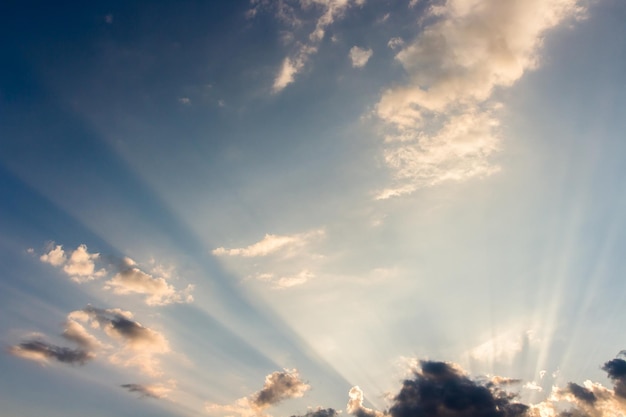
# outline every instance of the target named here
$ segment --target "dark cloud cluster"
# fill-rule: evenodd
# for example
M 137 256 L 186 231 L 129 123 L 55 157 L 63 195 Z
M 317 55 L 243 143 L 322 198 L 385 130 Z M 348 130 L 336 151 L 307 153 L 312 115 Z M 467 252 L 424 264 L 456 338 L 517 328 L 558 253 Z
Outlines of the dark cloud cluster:
M 451 364 L 443 362 L 427 361 L 421 361 L 421 371 L 416 372 L 415 377 L 404 381 L 399 394 L 394 398 L 394 402 L 388 413 L 393 417 L 523 417 L 529 407 L 513 401 L 514 395 L 498 389 L 494 383 L 481 384 L 468 378 L 462 371 Z
M 616 394 L 623 398 L 626 398 L 626 360 L 620 358 L 616 358 L 605 363 L 602 369 L 607 372 L 608 376 L 615 384 L 614 389 Z M 622 351 L 620 355 L 624 356 L 626 352 Z

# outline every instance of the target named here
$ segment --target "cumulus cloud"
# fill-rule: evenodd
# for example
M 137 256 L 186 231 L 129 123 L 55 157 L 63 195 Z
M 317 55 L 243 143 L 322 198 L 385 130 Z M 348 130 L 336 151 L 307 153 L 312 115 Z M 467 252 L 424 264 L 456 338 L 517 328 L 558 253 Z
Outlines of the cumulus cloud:
M 274 372 L 266 377 L 263 389 L 252 396 L 252 404 L 259 409 L 263 409 L 289 398 L 298 398 L 303 396 L 310 387 L 300 379 L 299 373 L 296 369 L 286 370 Z
M 87 305 L 84 309 L 74 311 L 68 314 L 63 332 L 60 336 L 77 345 L 77 349 L 62 347 L 43 341 L 41 337 L 28 340 L 9 348 L 9 353 L 27 359 L 43 362 L 53 359 L 60 362 L 82 364 L 89 360 L 96 358 L 98 352 L 104 353 L 111 363 L 124 367 L 133 367 L 150 376 L 158 376 L 162 375 L 158 356 L 170 352 L 169 342 L 162 333 L 146 327 L 134 320 L 131 312 L 118 309 L 102 309 Z M 100 332 L 100 338 L 93 335 L 83 324 L 88 324 L 92 331 Z M 105 344 L 102 340 L 109 340 Z
M 139 269 L 135 262 L 129 258 L 124 258 L 122 270 L 108 280 L 104 288 L 112 291 L 117 294 L 125 295 L 130 294 L 137 294 L 146 295 L 145 301 L 147 305 L 158 306 L 174 303 L 188 303 L 193 301 L 193 297 L 191 293 L 194 287 L 190 284 L 185 290 L 177 290 L 173 285 L 169 284 L 164 276 L 160 277 L 156 277 Z
M 106 274 L 106 270 L 102 268 L 96 271 L 95 263 L 100 257 L 100 253 L 89 253 L 86 245 L 82 244 L 70 253 L 68 258 L 66 253 L 63 249 L 62 245 L 57 245 L 39 257 L 41 261 L 57 267 L 62 267 L 64 272 L 68 274 L 73 281 L 80 283 L 92 280 L 96 278 L 102 277 Z
M 205 404 L 205 409 L 210 412 L 214 412 L 236 414 L 242 417 L 248 417 L 261 415 L 262 411 L 287 399 L 302 397 L 307 390 L 311 387 L 301 380 L 297 369 L 285 369 L 282 371 L 276 371 L 266 376 L 263 388 L 259 391 L 247 397 L 240 398 L 233 404 L 224 405 L 209 403 Z M 310 417 L 327 417 L 325 414 L 321 413 Z M 334 417 L 330 414 L 328 417 Z
M 346 407 L 346 411 L 351 414 L 357 417 L 380 417 L 384 416 L 384 413 L 368 408 L 363 405 L 364 397 L 363 391 L 357 386 L 355 386 L 350 389 L 349 394 L 349 400 Z
M 539 63 L 539 51 L 545 32 L 567 19 L 584 13 L 579 0 L 513 0 L 505 2 L 494 0 L 449 0 L 444 3 L 430 8 L 430 16 L 433 20 L 413 41 L 405 44 L 395 57 L 406 71 L 410 82 L 385 90 L 376 106 L 376 113 L 390 132 L 386 138 L 385 160 L 394 175 L 394 185 L 382 191 L 376 196 L 381 199 L 410 193 L 421 187 L 431 186 L 444 181 L 463 181 L 471 178 L 491 175 L 499 169 L 490 158 L 500 147 L 499 123 L 496 112 L 498 106 L 493 99 L 494 89 L 510 87 L 527 71 L 537 67 Z M 395 41 L 389 47 L 401 47 L 399 41 Z
M 353 67 L 357 68 L 361 68 L 365 66 L 371 57 L 374 52 L 370 49 L 364 49 L 357 46 L 354 46 L 350 49 L 349 56 Z
M 66 258 L 64 250 L 62 249 L 62 245 L 57 245 L 47 253 L 40 256 L 40 260 L 43 262 L 48 263 L 54 266 L 61 266 L 66 262 Z
M 293 52 L 284 59 L 274 79 L 272 91 L 278 93 L 295 81 L 295 76 L 302 71 L 312 55 L 318 52 L 318 48 L 325 36 L 328 27 L 343 17 L 348 9 L 355 6 L 362 6 L 366 0 L 297 0 L 293 2 L 262 0 L 251 0 L 251 7 L 245 15 L 249 18 L 254 18 L 260 11 L 269 10 L 273 12 L 278 20 L 286 24 L 290 29 L 285 39 L 297 39 L 296 32 L 293 30 L 303 26 L 303 19 L 298 16 L 306 14 L 313 9 L 316 13 L 316 17 L 313 30 L 309 32 L 307 37 L 303 37 L 296 42 Z
M 303 246 L 310 242 L 314 239 L 324 235 L 324 230 L 315 230 L 310 232 L 291 235 L 280 235 L 266 234 L 262 240 L 246 247 L 227 249 L 223 247 L 216 248 L 212 252 L 214 255 L 221 256 L 261 257 L 280 252 L 284 254 L 289 254 L 295 249 Z
M 105 284 L 104 289 L 120 295 L 127 295 L 134 294 L 145 295 L 145 303 L 151 306 L 161 306 L 176 303 L 188 303 L 193 302 L 192 292 L 195 286 L 189 285 L 183 289 L 176 289 L 168 280 L 172 274 L 172 270 L 166 270 L 158 264 L 151 273 L 145 272 L 131 259 L 126 257 L 121 260 L 121 265 L 117 267 L 118 271 Z M 47 252 L 40 256 L 41 261 L 63 269 L 75 282 L 81 283 L 106 276 L 107 272 L 104 267 L 96 271 L 95 262 L 100 259 L 100 253 L 89 253 L 86 244 L 80 245 L 68 255 L 61 245 L 53 245 Z M 159 276 L 152 275 L 156 272 Z

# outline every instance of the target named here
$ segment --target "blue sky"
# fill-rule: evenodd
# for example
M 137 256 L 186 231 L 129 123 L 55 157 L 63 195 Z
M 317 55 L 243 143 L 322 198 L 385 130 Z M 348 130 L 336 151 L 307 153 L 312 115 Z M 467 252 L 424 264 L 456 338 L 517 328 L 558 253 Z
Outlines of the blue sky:
M 0 414 L 10 416 L 132 416 L 335 417 L 476 416 L 480 408 L 503 416 L 558 417 L 565 409 L 592 417 L 626 415 L 626 361 L 623 357 L 625 216 L 626 132 L 626 7 L 620 0 L 254 0 L 240 1 L 4 3 L 0 8 L 0 187 L 3 197 L 0 202 Z

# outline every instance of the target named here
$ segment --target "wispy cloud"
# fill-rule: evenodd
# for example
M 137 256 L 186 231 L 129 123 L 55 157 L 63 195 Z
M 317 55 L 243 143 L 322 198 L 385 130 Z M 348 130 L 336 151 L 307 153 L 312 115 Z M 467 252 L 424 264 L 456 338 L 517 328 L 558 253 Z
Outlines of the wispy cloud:
M 257 270 L 253 273 L 244 275 L 263 281 L 271 283 L 274 289 L 283 289 L 303 284 L 315 276 L 315 273 L 305 266 L 313 255 L 309 253 L 310 246 L 325 237 L 325 231 L 321 229 L 289 235 L 282 235 L 266 234 L 262 240 L 247 246 L 238 248 L 230 248 L 218 247 L 211 252 L 215 255 L 222 257 L 257 258 L 268 258 L 261 261 L 255 259 L 253 267 Z M 245 269 L 241 262 L 237 262 L 238 269 Z M 291 263 L 284 262 L 289 259 Z
M 216 248 L 211 252 L 215 255 L 222 256 L 260 257 L 278 253 L 285 255 L 291 254 L 294 250 L 303 246 L 315 239 L 324 235 L 324 230 L 314 230 L 309 232 L 291 235 L 280 235 L 266 234 L 263 239 L 246 247 L 227 249 L 223 247 Z
M 311 56 L 317 53 L 319 47 L 326 34 L 327 28 L 337 20 L 342 18 L 348 9 L 355 6 L 362 6 L 366 0 L 299 0 L 292 2 L 281 0 L 276 1 L 262 0 L 251 0 L 251 6 L 247 13 L 248 18 L 254 18 L 261 10 L 270 10 L 274 13 L 278 20 L 284 22 L 290 28 L 286 39 L 295 40 L 294 51 L 283 60 L 273 82 L 272 91 L 278 93 L 295 81 L 295 77 L 304 69 Z M 303 19 L 299 15 L 303 12 L 310 12 L 311 8 L 317 13 L 313 30 L 305 37 L 298 39 L 294 30 L 303 26 Z
M 133 393 L 139 394 L 140 397 L 145 398 L 153 398 L 157 399 L 166 398 L 176 386 L 175 381 L 171 380 L 168 384 L 140 384 L 132 383 L 119 385 L 124 388 L 130 392 Z
M 367 49 L 361 48 L 357 46 L 354 46 L 350 49 L 349 56 L 353 67 L 357 68 L 361 68 L 365 66 L 373 54 L 373 52 L 371 49 Z
M 469 2 L 458 0 L 449 0 L 445 3 L 430 7 L 428 19 L 434 20 L 412 42 L 404 43 L 398 37 L 389 42 L 389 46 L 396 48 L 404 45 L 395 56 L 406 72 L 410 82 L 385 90 L 376 106 L 376 113 L 390 133 L 386 136 L 385 160 L 394 175 L 394 185 L 379 192 L 377 198 L 382 199 L 411 193 L 421 187 L 431 186 L 444 181 L 464 181 L 470 178 L 489 176 L 500 169 L 490 159 L 499 148 L 501 141 L 497 113 L 498 105 L 493 96 L 497 88 L 511 87 L 527 71 L 537 67 L 540 63 L 539 52 L 545 32 L 569 18 L 581 15 L 584 11 L 578 0 L 554 0 L 508 1 L 486 0 Z

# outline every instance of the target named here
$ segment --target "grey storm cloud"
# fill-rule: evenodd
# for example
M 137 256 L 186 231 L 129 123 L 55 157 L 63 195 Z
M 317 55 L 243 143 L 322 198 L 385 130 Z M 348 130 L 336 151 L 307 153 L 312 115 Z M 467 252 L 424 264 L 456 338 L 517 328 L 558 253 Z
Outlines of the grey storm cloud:
M 616 358 L 607 362 L 603 365 L 602 369 L 607 372 L 608 376 L 615 384 L 614 389 L 616 394 L 623 398 L 626 398 L 626 360 L 620 358 Z M 623 356 L 626 354 L 626 351 L 623 351 L 619 354 Z
M 59 362 L 69 364 L 76 364 L 83 365 L 95 356 L 91 353 L 82 349 L 74 349 L 59 346 L 40 340 L 29 340 L 9 348 L 9 353 L 18 356 L 29 359 L 44 361 L 48 359 L 52 359 Z
M 416 372 L 414 378 L 405 380 L 388 413 L 393 417 L 523 417 L 529 407 L 523 404 L 514 402 L 514 395 L 498 389 L 495 384 L 489 382 L 484 384 L 472 380 L 465 376 L 462 371 L 451 364 L 445 362 L 421 361 L 421 370 Z

